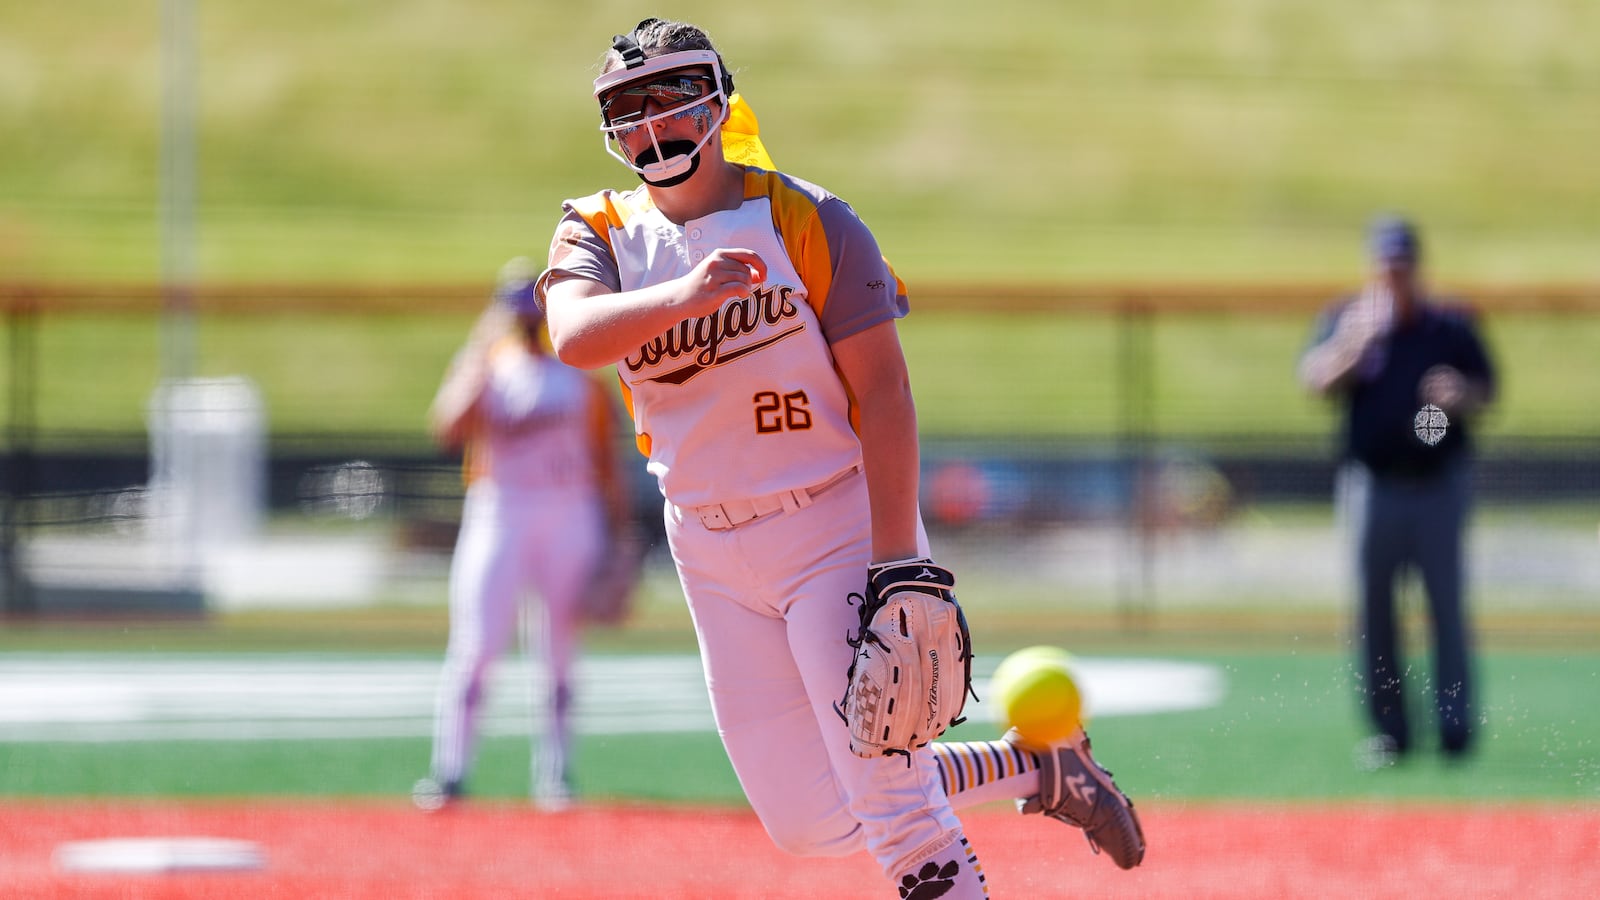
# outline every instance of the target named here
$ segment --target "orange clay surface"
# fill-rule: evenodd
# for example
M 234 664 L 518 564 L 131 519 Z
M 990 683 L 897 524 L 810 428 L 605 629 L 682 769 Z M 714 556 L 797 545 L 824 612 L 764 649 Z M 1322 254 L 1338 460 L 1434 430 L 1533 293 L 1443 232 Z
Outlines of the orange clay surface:
M 0 892 L 9 897 L 299 898 L 548 897 L 573 898 L 895 898 L 896 892 L 864 854 L 845 859 L 798 859 L 774 848 L 750 812 L 638 806 L 585 806 L 554 815 L 511 804 L 475 804 L 428 816 L 399 803 L 251 801 L 169 803 L 8 801 L 0 806 Z M 967 834 L 982 858 L 993 898 L 1260 898 L 1393 896 L 1561 898 L 1600 896 L 1600 809 L 1569 806 L 1270 806 L 1153 804 L 1140 807 L 1150 848 L 1143 867 L 1127 873 L 1091 853 L 1081 834 L 1066 826 L 992 806 L 964 812 Z M 229 873 L 71 874 L 57 871 L 52 855 L 61 842 L 144 837 L 202 837 L 257 841 L 266 859 L 261 870 Z

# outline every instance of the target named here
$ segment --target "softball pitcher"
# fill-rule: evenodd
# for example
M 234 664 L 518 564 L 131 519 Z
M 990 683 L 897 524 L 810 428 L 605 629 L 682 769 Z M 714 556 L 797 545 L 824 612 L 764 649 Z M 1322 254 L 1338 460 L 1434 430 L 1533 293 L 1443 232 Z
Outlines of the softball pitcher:
M 527 655 L 543 665 L 541 705 L 546 729 L 535 745 L 532 779 L 534 801 L 544 809 L 565 807 L 570 799 L 572 679 L 584 594 L 595 581 L 605 553 L 626 520 L 626 497 L 615 475 L 611 401 L 593 378 L 554 359 L 539 342 L 543 313 L 533 298 L 532 271 L 525 260 L 514 260 L 503 270 L 495 303 L 482 316 L 441 387 L 431 411 L 433 431 L 442 445 L 465 448 L 467 487 L 460 530 L 450 572 L 450 634 L 438 696 L 431 773 L 414 787 L 413 800 L 423 809 L 437 809 L 460 796 L 471 763 L 489 668 L 510 642 L 520 621 Z
M 947 571 L 932 562 L 918 507 L 919 458 L 916 415 L 894 320 L 907 312 L 906 297 L 870 231 L 845 202 L 809 182 L 743 160 L 767 161 L 749 115 L 709 37 L 694 25 L 650 19 L 613 41 L 594 86 L 606 149 L 645 182 L 639 189 L 599 193 L 566 202 L 538 288 L 558 356 L 580 368 L 617 365 L 641 450 L 663 493 L 667 537 L 696 629 L 717 728 L 741 785 L 773 841 L 796 854 L 841 855 L 868 849 L 903 896 L 987 897 L 983 871 L 952 807 L 1012 796 L 1034 811 L 1077 824 L 1124 869 L 1139 864 L 1145 845 L 1131 805 L 1092 758 L 1082 732 L 1054 747 L 1024 748 L 1015 739 L 959 744 L 928 743 L 959 711 L 961 693 L 940 688 L 940 657 L 945 687 L 971 656 Z M 890 642 L 868 632 L 874 609 L 912 609 L 907 598 L 918 593 L 936 608 L 938 627 L 910 627 L 908 661 L 933 656 L 928 710 L 955 703 L 921 726 L 921 697 L 891 712 L 862 672 L 878 668 Z

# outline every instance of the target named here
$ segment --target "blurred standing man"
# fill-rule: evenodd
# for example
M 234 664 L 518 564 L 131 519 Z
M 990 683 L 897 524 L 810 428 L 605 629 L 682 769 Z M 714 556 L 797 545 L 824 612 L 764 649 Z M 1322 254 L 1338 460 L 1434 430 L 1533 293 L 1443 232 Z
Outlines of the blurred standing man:
M 467 491 L 450 576 L 450 635 L 438 698 L 430 777 L 418 782 L 412 796 L 418 807 L 434 810 L 458 798 L 471 765 L 489 669 L 514 634 L 520 611 L 526 653 L 544 666 L 544 739 L 536 741 L 532 771 L 533 798 L 541 808 L 558 809 L 570 803 L 569 755 L 571 742 L 572 674 L 585 598 L 628 518 L 626 496 L 616 476 L 612 402 L 595 379 L 556 360 L 541 342 L 542 311 L 534 299 L 532 265 L 519 257 L 503 269 L 495 299 L 452 364 L 430 411 L 432 432 L 442 447 L 465 448 Z M 524 605 L 531 590 L 540 602 Z
M 1403 219 L 1383 218 L 1370 229 L 1371 277 L 1362 293 L 1324 314 L 1300 366 L 1301 381 L 1316 393 L 1337 399 L 1343 408 L 1339 511 L 1352 527 L 1365 665 L 1362 695 L 1377 733 L 1358 748 L 1361 765 L 1374 768 L 1394 763 L 1411 748 L 1395 608 L 1395 582 L 1407 565 L 1419 569 L 1428 598 L 1436 660 L 1435 693 L 1442 752 L 1454 759 L 1469 751 L 1473 736 L 1471 633 L 1463 598 L 1466 569 L 1463 548 L 1471 491 L 1471 428 L 1474 417 L 1493 399 L 1496 383 L 1493 367 L 1470 314 L 1438 305 L 1424 293 L 1420 277 L 1421 249 L 1416 229 Z

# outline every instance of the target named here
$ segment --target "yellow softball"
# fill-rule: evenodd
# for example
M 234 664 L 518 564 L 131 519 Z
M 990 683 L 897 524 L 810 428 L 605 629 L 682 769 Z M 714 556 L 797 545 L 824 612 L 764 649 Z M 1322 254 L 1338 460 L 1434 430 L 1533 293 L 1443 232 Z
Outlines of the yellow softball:
M 1071 670 L 1071 655 L 1061 648 L 1041 645 L 1021 649 L 1005 657 L 995 670 L 990 683 L 991 698 L 996 704 L 996 719 L 1004 726 L 1016 728 L 1023 739 L 1029 743 L 1042 745 L 1057 742 L 1072 733 L 1081 723 L 1081 695 Z

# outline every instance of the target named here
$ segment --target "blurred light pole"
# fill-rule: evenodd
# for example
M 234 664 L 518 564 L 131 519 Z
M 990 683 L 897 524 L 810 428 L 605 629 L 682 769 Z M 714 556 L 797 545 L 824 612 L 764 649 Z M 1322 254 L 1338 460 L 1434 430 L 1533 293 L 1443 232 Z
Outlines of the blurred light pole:
M 161 0 L 161 73 L 162 79 L 160 211 L 161 274 L 163 295 L 161 363 L 162 371 L 148 418 L 153 450 L 173 445 L 176 433 L 174 423 L 179 412 L 170 408 L 178 386 L 192 377 L 195 355 L 194 296 L 195 285 L 196 115 L 197 82 L 195 61 L 193 0 Z M 195 585 L 200 577 L 196 517 L 174 509 L 172 499 L 185 495 L 179 484 L 193 474 L 178 470 L 171 452 L 152 454 L 151 482 L 157 502 L 156 515 L 167 520 L 162 523 L 172 561 L 181 585 Z
M 160 213 L 161 269 L 163 288 L 162 368 L 165 379 L 185 379 L 192 374 L 194 355 L 193 297 L 195 270 L 195 216 L 196 170 L 194 30 L 193 0 L 161 0 L 161 69 L 162 83 Z

